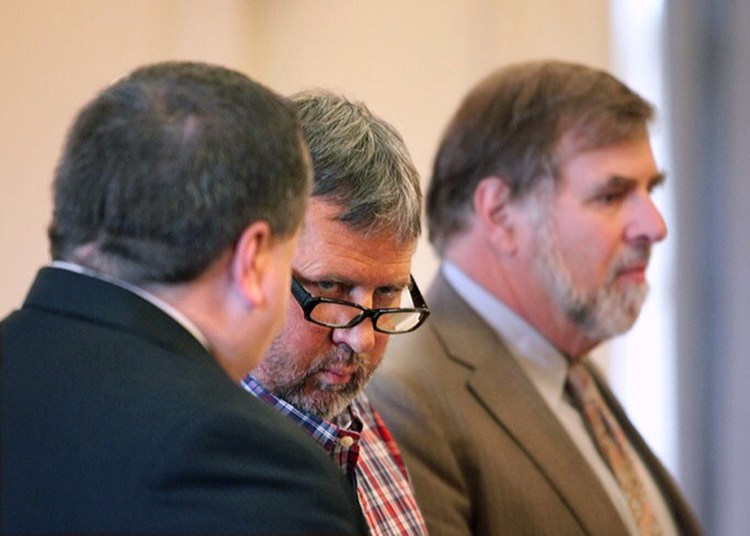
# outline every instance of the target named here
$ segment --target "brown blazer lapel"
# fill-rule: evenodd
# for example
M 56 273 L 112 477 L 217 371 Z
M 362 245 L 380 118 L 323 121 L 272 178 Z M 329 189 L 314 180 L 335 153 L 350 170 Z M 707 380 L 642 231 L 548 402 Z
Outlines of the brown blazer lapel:
M 596 476 L 564 429 L 510 353 L 504 342 L 463 300 L 439 274 L 430 292 L 429 303 L 435 307 L 431 321 L 451 357 L 467 365 L 472 369 L 468 381 L 468 388 L 495 420 L 529 457 L 588 533 L 627 536 L 627 530 Z M 601 496 L 606 500 L 591 500 Z

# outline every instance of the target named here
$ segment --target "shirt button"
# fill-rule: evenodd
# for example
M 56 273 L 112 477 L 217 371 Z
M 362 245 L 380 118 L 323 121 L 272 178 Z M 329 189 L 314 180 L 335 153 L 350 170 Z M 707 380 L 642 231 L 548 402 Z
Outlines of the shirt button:
M 340 442 L 341 446 L 345 448 L 349 448 L 353 445 L 354 441 L 353 437 L 347 436 L 343 436 L 340 440 Z

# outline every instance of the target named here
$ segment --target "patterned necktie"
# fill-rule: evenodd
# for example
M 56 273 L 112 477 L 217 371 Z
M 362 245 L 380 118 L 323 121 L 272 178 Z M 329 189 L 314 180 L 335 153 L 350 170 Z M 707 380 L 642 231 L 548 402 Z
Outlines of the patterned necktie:
M 620 426 L 602 398 L 593 378 L 585 367 L 579 362 L 575 362 L 570 365 L 567 380 L 567 387 L 585 422 L 601 455 L 610 468 L 625 495 L 631 512 L 635 519 L 640 536 L 654 536 L 663 534 L 654 513 L 653 506 L 649 501 L 642 482 L 625 447 L 627 440 Z

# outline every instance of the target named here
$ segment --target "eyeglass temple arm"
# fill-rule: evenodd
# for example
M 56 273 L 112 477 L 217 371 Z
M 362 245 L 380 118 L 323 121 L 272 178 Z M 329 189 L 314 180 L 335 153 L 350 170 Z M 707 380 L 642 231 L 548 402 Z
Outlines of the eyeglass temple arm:
M 420 309 L 424 309 L 430 311 L 417 285 L 413 275 L 410 273 L 410 293 L 414 307 Z

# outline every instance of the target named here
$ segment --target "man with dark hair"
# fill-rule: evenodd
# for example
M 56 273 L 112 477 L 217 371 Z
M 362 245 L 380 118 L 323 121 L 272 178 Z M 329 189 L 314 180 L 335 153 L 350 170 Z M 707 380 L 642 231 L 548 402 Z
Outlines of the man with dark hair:
M 325 91 L 311 91 L 292 96 L 312 158 L 314 176 L 312 197 L 292 263 L 293 277 L 291 290 L 296 302 L 289 307 L 285 325 L 260 364 L 243 383 L 249 391 L 287 415 L 319 443 L 354 484 L 371 536 L 423 535 L 427 532 L 398 449 L 379 415 L 361 391 L 382 358 L 389 336 L 414 331 L 429 314 L 409 269 L 420 231 L 421 192 L 418 175 L 400 135 L 390 124 L 375 116 L 364 105 Z
M 282 324 L 287 304 L 291 257 L 310 190 L 310 165 L 292 105 L 238 72 L 204 64 L 175 62 L 142 67 L 106 88 L 80 112 L 69 133 L 55 177 L 53 218 L 49 231 L 53 263 L 40 271 L 23 305 L 0 323 L 2 371 L 2 488 L 0 530 L 4 533 L 355 534 L 365 531 L 356 500 L 344 480 L 310 440 L 265 405 L 248 398 L 236 383 L 252 369 Z
M 594 535 L 700 534 L 699 525 L 664 468 L 645 444 L 586 356 L 598 344 L 632 327 L 647 293 L 645 273 L 652 246 L 666 236 L 666 226 L 651 196 L 664 179 L 654 161 L 647 133 L 653 107 L 608 73 L 579 65 L 553 61 L 516 64 L 491 74 L 468 94 L 446 130 L 437 154 L 427 200 L 430 238 L 441 258 L 441 268 L 427 296 L 433 313 L 424 329 L 393 344 L 369 391 L 401 446 L 431 535 Z

